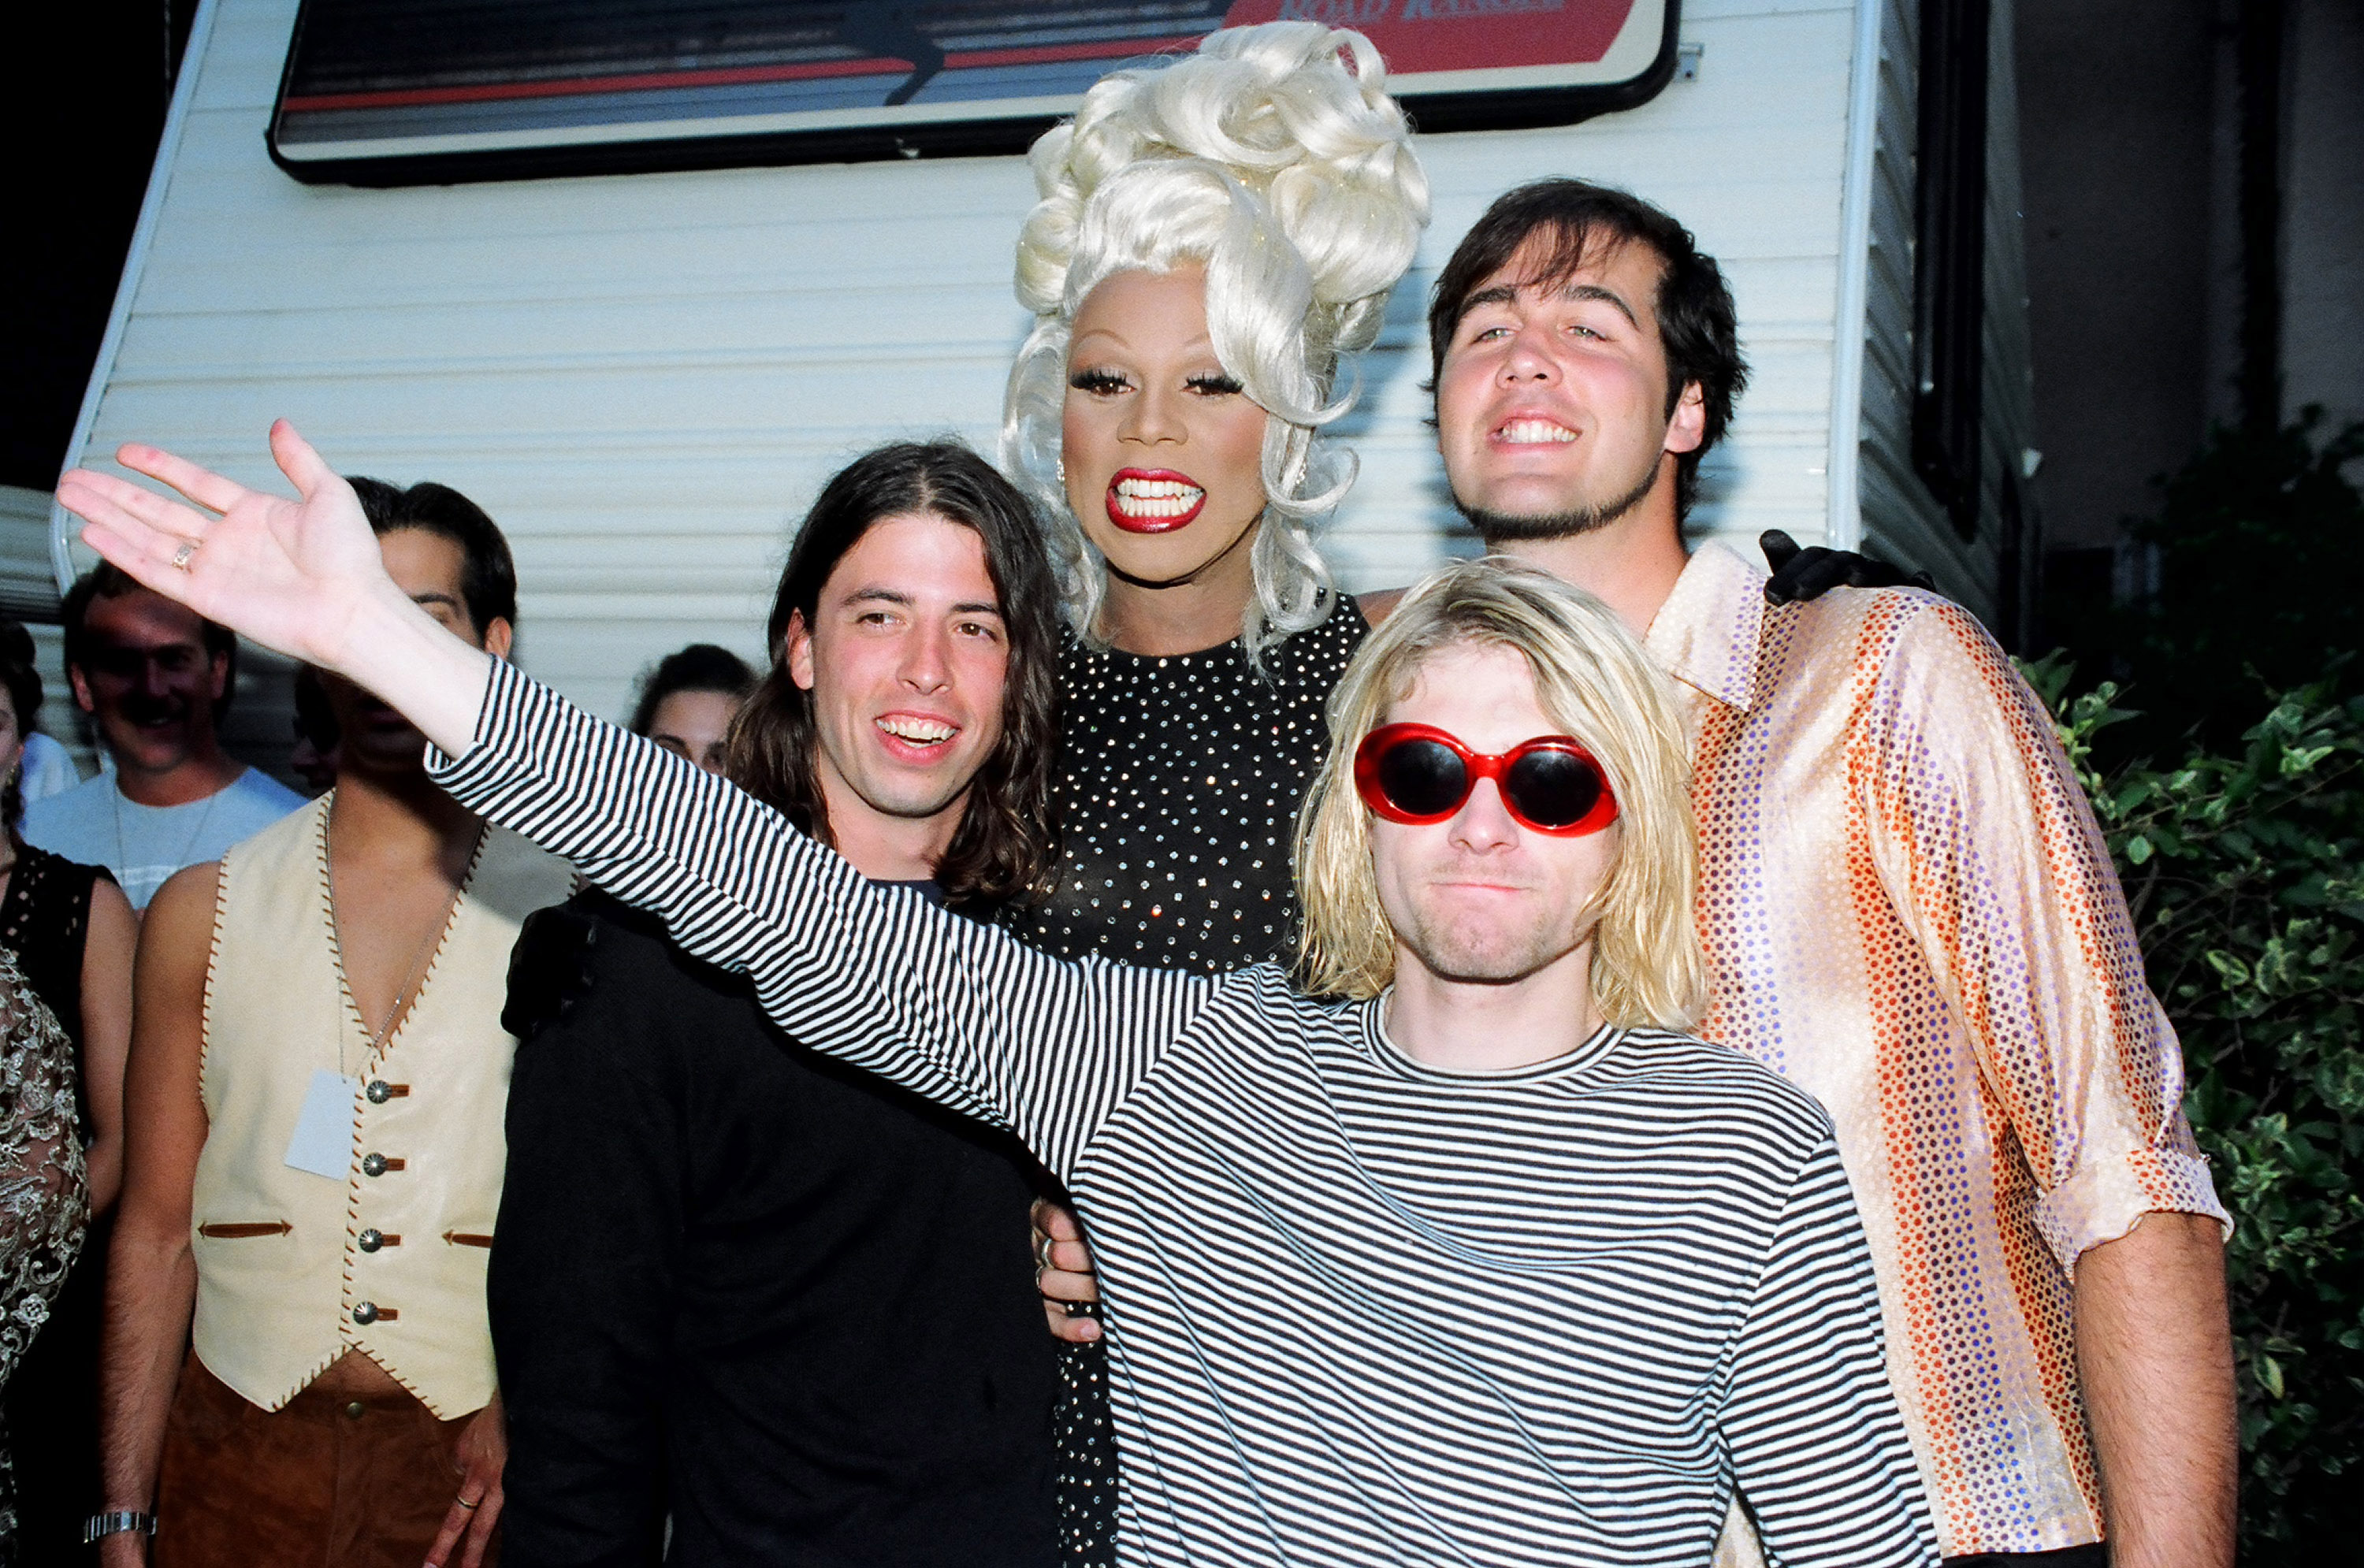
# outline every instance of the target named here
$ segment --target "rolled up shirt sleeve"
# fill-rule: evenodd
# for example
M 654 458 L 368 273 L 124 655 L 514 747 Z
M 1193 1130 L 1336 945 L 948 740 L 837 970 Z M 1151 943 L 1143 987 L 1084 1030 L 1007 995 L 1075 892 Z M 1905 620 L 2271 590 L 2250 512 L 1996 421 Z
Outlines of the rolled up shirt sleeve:
M 2036 1227 L 2064 1269 L 2071 1273 L 2084 1250 L 2125 1236 L 2147 1212 L 2200 1213 L 2231 1227 L 2180 1106 L 2185 1082 L 2180 1042 L 2148 983 L 2126 901 L 2100 829 L 2040 702 L 1977 621 L 1961 607 L 1929 597 L 1904 622 L 1858 717 L 1855 746 L 1873 855 L 1889 895 L 1957 1007 L 1990 1089 L 2024 1154 L 2037 1187 Z

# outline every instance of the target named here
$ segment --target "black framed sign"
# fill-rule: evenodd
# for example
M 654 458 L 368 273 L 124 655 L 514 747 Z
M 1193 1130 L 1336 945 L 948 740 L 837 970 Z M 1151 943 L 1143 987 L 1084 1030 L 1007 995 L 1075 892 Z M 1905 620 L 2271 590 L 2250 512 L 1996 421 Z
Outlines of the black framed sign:
M 1369 36 L 1388 61 L 1393 85 L 1424 130 L 1566 123 L 1653 97 L 1675 68 L 1677 0 L 303 0 L 267 137 L 273 158 L 299 181 L 398 184 L 641 170 L 1015 151 L 1075 107 L 1084 89 L 1111 68 L 1193 48 L 1211 29 L 1287 17 L 1355 28 Z

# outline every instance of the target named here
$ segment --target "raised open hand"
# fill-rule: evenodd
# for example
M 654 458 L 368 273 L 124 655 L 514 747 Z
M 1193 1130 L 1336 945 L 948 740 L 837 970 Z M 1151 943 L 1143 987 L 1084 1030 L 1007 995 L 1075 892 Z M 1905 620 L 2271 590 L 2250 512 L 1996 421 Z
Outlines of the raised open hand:
M 298 501 L 255 491 L 160 449 L 128 443 L 117 454 L 123 466 L 163 482 L 197 505 L 185 506 L 124 480 L 76 468 L 57 487 L 60 503 L 84 519 L 84 541 L 144 585 L 277 651 L 330 668 L 340 668 L 357 609 L 373 596 L 401 595 L 385 572 L 379 550 L 355 493 L 284 419 L 271 427 L 273 459 L 302 497 Z
M 387 574 L 377 541 L 353 489 L 283 419 L 271 428 L 271 450 L 301 498 L 294 501 L 255 491 L 159 449 L 131 443 L 117 454 L 126 467 L 167 484 L 197 505 L 185 506 L 119 479 L 77 468 L 59 482 L 59 501 L 85 520 L 84 541 L 142 584 L 265 645 L 353 679 L 404 714 L 440 746 L 455 754 L 466 749 L 489 673 L 488 655 L 454 636 L 410 600 Z

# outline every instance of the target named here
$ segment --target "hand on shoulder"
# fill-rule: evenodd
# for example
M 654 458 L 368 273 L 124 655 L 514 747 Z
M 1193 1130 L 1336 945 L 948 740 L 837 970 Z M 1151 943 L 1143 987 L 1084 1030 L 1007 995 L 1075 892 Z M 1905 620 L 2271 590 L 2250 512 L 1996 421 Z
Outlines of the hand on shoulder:
M 541 909 L 527 916 L 510 959 L 506 999 L 500 1019 L 503 1029 L 520 1040 L 530 1040 L 544 1028 L 559 1021 L 594 986 L 588 959 L 599 938 L 598 905 L 580 898 Z
M 1785 531 L 1776 529 L 1764 531 L 1758 541 L 1772 573 L 1765 586 L 1766 599 L 1774 606 L 1810 602 L 1838 586 L 1865 588 L 1913 587 L 1935 593 L 1934 581 L 1926 571 L 1912 572 L 1861 553 L 1816 546 L 1801 548 Z

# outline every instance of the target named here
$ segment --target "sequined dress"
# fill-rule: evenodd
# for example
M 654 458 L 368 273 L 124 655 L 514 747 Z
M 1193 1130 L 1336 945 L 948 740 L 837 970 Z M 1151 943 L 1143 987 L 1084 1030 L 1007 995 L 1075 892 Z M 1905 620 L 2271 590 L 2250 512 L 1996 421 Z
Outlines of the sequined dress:
M 1054 795 L 1063 840 L 1059 882 L 1047 901 L 1011 917 L 1011 929 L 1034 945 L 1066 958 L 1096 954 L 1129 964 L 1213 974 L 1288 953 L 1298 916 L 1289 847 L 1297 810 L 1327 750 L 1326 702 L 1368 627 L 1353 601 L 1341 595 L 1323 622 L 1266 650 L 1262 674 L 1252 669 L 1241 639 L 1187 656 L 1146 657 L 1065 639 L 1061 654 L 1062 748 Z M 1063 1396 L 1056 1413 L 1063 1557 L 1071 1563 L 1099 1565 L 1113 1562 L 1116 1453 L 1109 1421 L 1103 1347 L 1062 1345 Z
M 23 1560 L 29 1562 L 82 1562 L 81 1531 L 85 1519 L 101 1507 L 96 1392 L 109 1217 L 92 1222 L 72 1273 L 48 1306 L 48 1320 L 0 1389 L 0 1418 L 9 1434 Z M 19 843 L 16 866 L 0 902 L 0 943 L 14 958 L 18 971 L 56 1019 L 73 1048 L 71 1074 L 84 1150 L 93 1137 L 82 1006 L 82 984 L 95 884 L 111 873 Z
M 88 1216 L 88 1186 L 74 1104 L 74 1061 L 72 1042 L 5 949 L 0 949 L 0 1385 L 4 1385 L 48 1315 L 49 1307 L 80 1253 Z M 17 1541 L 15 1490 L 4 1448 L 0 1448 L 0 1565 L 16 1562 Z

